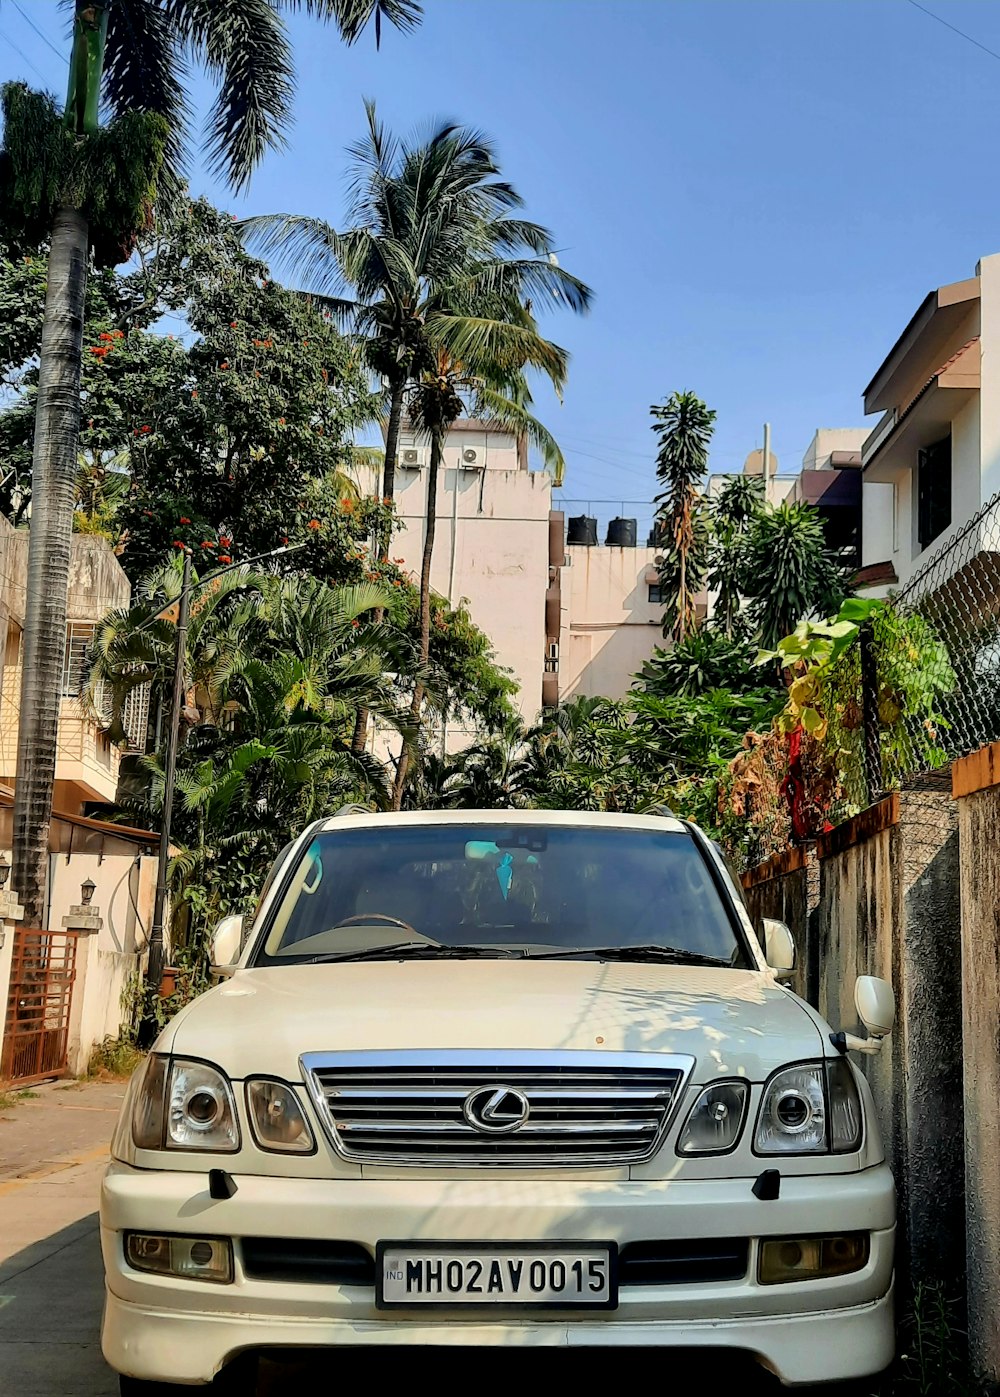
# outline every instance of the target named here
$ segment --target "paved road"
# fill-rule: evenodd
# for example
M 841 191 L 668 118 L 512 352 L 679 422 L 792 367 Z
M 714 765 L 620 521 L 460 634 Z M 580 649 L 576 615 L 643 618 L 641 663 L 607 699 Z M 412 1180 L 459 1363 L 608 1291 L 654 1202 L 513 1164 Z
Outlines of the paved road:
M 124 1089 L 118 1082 L 80 1085 L 56 1084 L 37 1089 L 36 1095 L 0 1112 L 0 1391 L 21 1397 L 117 1397 L 117 1381 L 101 1359 L 98 1336 L 103 1286 L 100 1265 L 96 1211 L 99 1183 L 107 1146 Z
M 124 1089 L 116 1083 L 40 1087 L 37 1095 L 0 1112 L 0 1395 L 8 1397 L 118 1397 L 117 1379 L 103 1363 L 98 1338 L 103 1290 L 96 1208 L 107 1143 Z M 633 1364 L 648 1373 L 649 1356 L 621 1350 L 574 1356 L 559 1350 L 503 1350 L 491 1352 L 486 1370 L 503 1384 L 566 1387 L 570 1364 L 577 1368 L 576 1381 L 586 1388 L 620 1386 Z M 398 1387 L 402 1377 L 411 1386 L 414 1369 L 444 1389 L 470 1386 L 469 1354 L 451 1351 L 433 1354 L 369 1350 L 365 1355 L 367 1383 Z M 262 1371 L 253 1397 L 276 1397 L 294 1389 L 306 1393 L 329 1391 L 342 1362 L 327 1355 L 310 1361 L 294 1373 L 282 1368 Z M 706 1371 L 712 1375 L 708 1390 L 718 1391 L 723 1376 L 719 1359 L 696 1359 L 689 1367 L 674 1353 L 659 1360 L 673 1390 L 705 1390 Z M 745 1373 L 723 1388 L 747 1397 L 774 1397 L 778 1389 L 764 1377 L 757 1384 Z

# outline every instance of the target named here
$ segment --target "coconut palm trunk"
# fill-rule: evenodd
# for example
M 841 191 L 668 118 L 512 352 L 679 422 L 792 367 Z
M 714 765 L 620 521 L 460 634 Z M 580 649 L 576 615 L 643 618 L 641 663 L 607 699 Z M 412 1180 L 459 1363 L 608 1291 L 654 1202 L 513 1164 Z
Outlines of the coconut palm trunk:
M 390 400 L 386 434 L 385 455 L 383 467 L 382 492 L 383 498 L 393 500 L 399 441 L 406 386 L 406 375 L 404 374 L 393 379 L 390 383 Z M 385 530 L 379 544 L 379 557 L 383 559 L 387 558 L 390 539 L 390 530 Z
M 64 207 L 56 217 L 50 246 L 33 449 L 33 475 L 13 830 L 13 884 L 25 909 L 25 925 L 43 927 L 48 863 L 48 847 L 66 635 L 67 597 L 77 468 L 83 323 L 89 247 L 88 224 L 78 212 Z
M 432 430 L 426 506 L 426 521 L 420 580 L 420 645 L 419 654 L 421 670 L 425 673 L 429 660 L 431 604 L 431 573 L 436 530 L 438 482 L 445 438 L 445 428 Z M 400 810 L 410 763 L 410 751 L 404 743 L 397 766 L 392 805 L 393 810 Z M 419 724 L 425 686 L 419 678 L 416 683 L 410 709 L 410 719 L 415 730 Z

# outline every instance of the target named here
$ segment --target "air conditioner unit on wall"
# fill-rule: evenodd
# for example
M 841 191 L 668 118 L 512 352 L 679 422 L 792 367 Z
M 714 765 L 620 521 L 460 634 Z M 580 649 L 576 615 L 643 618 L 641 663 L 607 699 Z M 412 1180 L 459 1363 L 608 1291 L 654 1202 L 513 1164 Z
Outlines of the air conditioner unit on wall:
M 462 450 L 461 457 L 461 464 L 463 468 L 470 469 L 478 468 L 482 463 L 480 459 L 480 453 L 477 448 L 467 447 Z
M 415 448 L 404 448 L 400 454 L 400 462 L 404 467 L 413 468 L 419 468 L 421 465 L 420 451 Z

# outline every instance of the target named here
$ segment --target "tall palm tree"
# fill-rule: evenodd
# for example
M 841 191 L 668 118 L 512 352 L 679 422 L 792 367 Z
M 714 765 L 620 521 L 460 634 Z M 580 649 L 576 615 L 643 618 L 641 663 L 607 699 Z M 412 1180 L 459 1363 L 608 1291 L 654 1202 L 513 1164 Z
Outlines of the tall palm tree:
M 655 472 L 662 488 L 656 498 L 658 535 L 666 551 L 660 567 L 660 579 L 667 596 L 662 633 L 682 641 L 695 626 L 695 596 L 703 582 L 707 560 L 708 526 L 700 486 L 707 469 L 707 454 L 716 415 L 692 392 L 674 393 L 663 406 L 652 406 L 650 411 L 655 420 L 654 430 L 659 443 Z
M 209 121 L 208 153 L 214 166 L 236 189 L 244 186 L 267 148 L 281 146 L 295 91 L 291 55 L 281 11 L 304 9 L 317 18 L 334 21 L 346 42 L 354 42 L 372 18 L 379 38 L 383 19 L 405 30 L 418 22 L 421 7 L 413 0 L 229 0 L 66 0 L 74 15 L 65 124 L 79 143 L 93 142 L 98 135 L 99 105 L 103 97 L 112 113 L 151 112 L 165 118 L 168 169 L 177 169 L 186 146 L 191 102 L 185 82 L 185 59 L 193 52 L 219 86 Z M 84 301 L 90 247 L 95 238 L 107 241 L 107 231 L 90 225 L 78 197 L 59 201 L 49 232 L 48 275 L 35 420 L 31 523 L 13 834 L 13 884 L 23 901 L 27 925 L 42 924 L 65 632 L 71 533 L 77 470 Z
M 361 337 L 369 366 L 385 386 L 387 401 L 386 438 L 382 477 L 382 496 L 393 498 L 399 438 L 409 384 L 435 365 L 433 337 L 428 334 L 443 288 L 453 286 L 466 270 L 473 270 L 479 290 L 533 298 L 543 303 L 584 311 L 590 300 L 589 288 L 558 265 L 549 231 L 519 216 L 524 201 L 501 176 L 494 147 L 480 132 L 448 122 L 438 127 L 426 141 L 397 140 L 379 121 L 374 102 L 366 102 L 367 131 L 350 150 L 350 194 L 346 229 L 339 231 L 319 218 L 288 214 L 257 216 L 243 224 L 248 238 L 262 254 L 293 276 Z

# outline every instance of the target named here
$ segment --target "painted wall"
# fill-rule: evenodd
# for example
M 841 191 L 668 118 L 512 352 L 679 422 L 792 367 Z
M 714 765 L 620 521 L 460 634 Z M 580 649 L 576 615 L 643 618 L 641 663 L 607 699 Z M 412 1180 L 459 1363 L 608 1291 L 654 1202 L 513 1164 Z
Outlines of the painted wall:
M 91 906 L 104 923 L 99 931 L 79 936 L 77 943 L 76 977 L 72 993 L 68 1049 L 68 1069 L 73 1075 L 85 1071 L 94 1046 L 106 1036 L 118 1036 L 122 1022 L 122 989 L 139 964 L 151 922 L 157 858 L 130 841 L 56 820 L 59 850 L 50 855 L 51 900 L 48 927 L 55 932 L 63 931 L 63 918 L 70 915 L 70 907 L 81 903 L 81 884 L 89 878 L 96 884 Z M 4 944 L 0 951 L 0 1052 L 2 1045 L 14 932 L 13 922 L 4 926 Z M 77 846 L 69 851 L 71 833 Z M 10 861 L 9 846 L 2 853 Z
M 628 692 L 634 675 L 651 656 L 656 646 L 665 644 L 661 633 L 662 603 L 649 601 L 649 586 L 657 582 L 655 559 L 659 550 L 648 548 L 590 547 L 571 545 L 566 548 L 567 563 L 561 574 L 562 609 L 559 680 L 562 701 L 579 695 L 621 698 Z
M 541 686 L 545 652 L 544 603 L 548 580 L 548 517 L 551 504 L 551 478 L 547 473 L 524 470 L 516 440 L 509 433 L 457 430 L 449 435 L 439 480 L 431 587 L 454 603 L 467 600 L 473 620 L 490 637 L 499 665 L 509 669 L 519 686 L 518 705 L 525 722 L 533 722 L 541 706 Z M 417 449 L 422 465 L 416 469 L 399 468 L 396 478 L 397 509 L 403 527 L 393 540 L 392 553 L 419 580 L 426 517 L 429 444 L 403 432 L 399 450 Z M 361 473 L 361 489 L 374 488 L 374 472 Z M 461 464 L 465 451 L 476 450 L 477 459 L 472 468 Z M 449 748 L 466 744 L 456 729 L 449 739 Z

